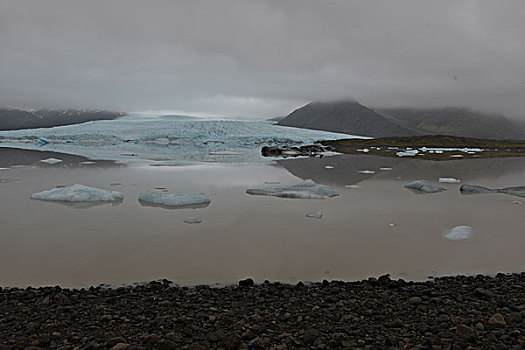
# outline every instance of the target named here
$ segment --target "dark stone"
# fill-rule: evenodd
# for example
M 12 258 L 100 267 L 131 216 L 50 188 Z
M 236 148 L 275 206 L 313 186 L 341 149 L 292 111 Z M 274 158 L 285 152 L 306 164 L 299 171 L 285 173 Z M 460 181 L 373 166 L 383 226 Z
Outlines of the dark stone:
M 320 334 L 319 330 L 312 328 L 306 331 L 302 337 L 302 340 L 304 344 L 309 345 L 313 344 L 318 337 L 319 339 Z
M 470 341 L 475 340 L 478 336 L 477 332 L 475 329 L 462 324 L 457 327 L 456 331 L 455 336 L 458 340 L 465 341 Z
M 253 279 L 249 278 L 243 280 L 240 280 L 238 283 L 239 286 L 244 287 L 252 287 L 254 286 L 254 282 Z

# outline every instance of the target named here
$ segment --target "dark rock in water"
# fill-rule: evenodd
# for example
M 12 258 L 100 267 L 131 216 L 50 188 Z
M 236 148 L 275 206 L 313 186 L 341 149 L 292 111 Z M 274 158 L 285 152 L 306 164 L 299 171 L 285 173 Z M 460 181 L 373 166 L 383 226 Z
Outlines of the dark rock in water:
M 315 145 L 307 145 L 303 146 L 285 146 L 281 147 L 275 146 L 266 146 L 262 147 L 261 152 L 262 156 L 267 157 L 285 157 L 310 156 L 310 157 L 321 156 L 325 152 L 333 150 L 333 147 L 329 146 Z
M 460 192 L 463 194 L 476 194 L 495 193 L 499 193 L 513 195 L 523 197 L 525 197 L 525 186 L 508 187 L 499 189 L 493 189 L 481 186 L 471 185 L 465 184 L 460 187 Z
M 238 283 L 239 286 L 251 287 L 254 286 L 254 282 L 253 279 L 249 278 L 246 279 L 242 280 L 241 279 Z

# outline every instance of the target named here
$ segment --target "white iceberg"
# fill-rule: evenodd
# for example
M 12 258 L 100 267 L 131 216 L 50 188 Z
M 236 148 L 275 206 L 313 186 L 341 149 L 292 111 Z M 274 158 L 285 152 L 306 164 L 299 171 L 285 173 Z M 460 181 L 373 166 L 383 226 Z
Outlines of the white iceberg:
M 401 151 L 396 153 L 397 156 L 400 157 L 407 157 L 407 156 L 411 157 L 415 156 L 420 152 L 417 150 L 407 150 L 405 151 Z
M 180 193 L 176 194 L 168 193 L 161 193 L 148 191 L 143 193 L 139 197 L 139 201 L 144 202 L 151 204 L 161 205 L 169 207 L 180 207 L 205 204 L 210 204 L 210 199 L 202 193 Z
M 356 171 L 363 174 L 374 174 L 375 172 L 376 171 L 368 170 L 359 170 L 361 171 Z
M 323 213 L 320 211 L 317 212 L 309 213 L 305 215 L 305 216 L 309 218 L 322 219 L 323 217 Z
M 39 200 L 50 201 L 75 202 L 102 202 L 121 201 L 123 198 L 123 194 L 119 192 L 90 187 L 78 184 L 76 184 L 71 186 L 56 188 L 46 191 L 35 193 L 30 198 Z
M 340 195 L 335 190 L 325 185 L 317 184 L 311 181 L 305 181 L 296 185 L 285 187 L 274 187 L 259 189 L 247 189 L 246 193 L 254 195 L 263 195 L 279 197 L 290 198 L 313 199 L 326 199 Z
M 383 171 L 390 171 L 393 169 L 389 167 L 381 167 L 380 170 Z
M 47 158 L 39 161 L 47 164 L 52 165 L 60 163 L 62 163 L 62 161 L 61 159 L 53 158 Z
M 334 167 L 330 165 L 326 165 L 325 168 L 326 169 L 334 169 Z
M 351 188 L 355 189 L 358 188 L 362 188 L 362 186 L 361 185 L 349 184 L 350 185 L 345 185 L 346 188 Z
M 472 235 L 472 227 L 468 226 L 458 226 L 449 230 L 445 233 L 444 238 L 448 240 L 464 240 L 470 238 Z
M 443 177 L 440 177 L 439 180 L 440 183 L 457 183 L 462 182 L 459 179 Z
M 419 191 L 425 193 L 433 193 L 440 192 L 446 190 L 446 189 L 440 186 L 436 185 L 424 180 L 417 180 L 403 186 L 406 188 Z
M 191 224 L 193 224 L 202 223 L 202 219 L 197 217 L 189 217 L 185 219 L 184 218 L 184 223 Z

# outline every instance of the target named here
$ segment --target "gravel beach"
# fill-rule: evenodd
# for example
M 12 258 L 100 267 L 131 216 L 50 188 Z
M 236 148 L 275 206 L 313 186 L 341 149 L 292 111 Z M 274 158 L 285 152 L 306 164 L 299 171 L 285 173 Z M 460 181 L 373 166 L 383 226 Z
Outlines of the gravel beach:
M 74 290 L 51 287 L 19 289 L 9 288 L 0 289 L 0 349 L 232 349 L 375 349 L 392 348 L 425 349 L 502 348 L 525 349 L 525 273 L 512 274 L 443 277 L 424 282 L 410 282 L 390 279 L 388 275 L 357 282 L 324 281 L 320 283 L 294 285 L 268 282 L 254 285 L 252 279 L 242 280 L 236 285 L 218 288 L 206 286 L 188 287 L 173 286 L 169 281 L 151 282 L 147 285 L 109 289 L 102 287 Z

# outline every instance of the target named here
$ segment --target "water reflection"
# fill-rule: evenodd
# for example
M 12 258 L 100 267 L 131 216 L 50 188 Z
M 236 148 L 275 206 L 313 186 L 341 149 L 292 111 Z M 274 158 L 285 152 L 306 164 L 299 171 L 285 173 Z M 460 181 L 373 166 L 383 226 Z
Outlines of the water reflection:
M 525 169 L 525 158 L 521 157 L 513 158 L 490 158 L 447 161 L 434 161 L 418 159 L 400 159 L 369 155 L 342 155 L 337 156 L 318 158 L 288 159 L 278 160 L 277 163 L 292 174 L 304 180 L 311 179 L 318 183 L 344 186 L 349 185 L 356 185 L 367 180 L 404 180 L 409 181 L 420 179 L 437 182 L 440 177 L 451 177 L 462 180 L 460 182 L 471 181 L 489 177 L 493 178 L 521 172 Z M 365 170 L 370 170 L 374 173 L 361 173 Z M 392 168 L 392 170 L 381 170 L 381 168 Z

